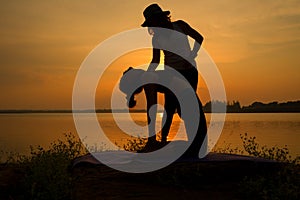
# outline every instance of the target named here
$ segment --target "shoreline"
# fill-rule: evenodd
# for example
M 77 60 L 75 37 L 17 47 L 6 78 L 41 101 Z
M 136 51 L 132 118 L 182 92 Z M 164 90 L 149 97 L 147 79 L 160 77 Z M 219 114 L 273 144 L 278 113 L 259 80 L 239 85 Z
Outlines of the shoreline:
M 250 156 L 244 156 L 222 153 L 210 153 L 202 159 L 192 158 L 183 156 L 171 164 L 158 170 L 146 173 L 128 173 L 115 170 L 101 163 L 88 153 L 78 138 L 70 133 L 65 135 L 65 142 L 57 141 L 53 143 L 50 149 L 39 147 L 31 148 L 31 156 L 19 157 L 4 164 L 0 164 L 0 199 L 75 199 L 192 199 L 261 199 L 266 196 L 270 199 L 297 199 L 300 195 L 300 181 L 299 158 L 292 161 L 286 148 L 281 149 L 276 147 L 263 149 L 258 147 L 254 137 L 243 137 L 244 147 Z M 126 161 L 133 161 L 134 166 L 141 167 L 147 167 L 149 160 L 138 159 L 134 160 L 124 156 L 118 157 L 106 153 L 106 158 L 114 165 L 122 165 Z M 133 148 L 137 151 L 139 149 L 134 144 Z M 157 162 L 160 158 L 151 161 Z
M 125 109 L 113 111 L 109 110 L 98 110 L 94 111 L 89 109 L 87 110 L 81 110 L 77 111 L 67 110 L 0 110 L 0 114 L 53 114 L 62 114 L 67 113 L 65 114 L 72 113 L 81 113 L 85 114 L 92 113 L 121 113 L 129 113 L 127 112 L 134 113 L 146 113 L 146 110 L 131 110 Z M 273 111 L 275 112 L 269 111 L 265 112 L 259 111 L 242 111 L 240 112 L 225 112 L 228 113 L 232 113 L 243 114 L 243 113 L 248 114 L 255 113 L 253 114 L 276 113 L 281 114 L 288 113 L 300 113 L 299 111 Z M 158 113 L 162 113 L 164 111 L 158 111 Z M 213 112 L 205 112 L 203 112 L 209 114 Z M 225 113 L 223 112 L 214 112 L 215 113 Z
M 253 157 L 249 159 L 242 159 L 238 156 L 225 154 L 215 154 L 210 156 L 212 158 L 205 161 L 200 161 L 189 162 L 185 161 L 172 163 L 171 165 L 159 170 L 147 173 L 127 173 L 115 170 L 100 163 L 96 164 L 90 163 L 81 163 L 68 169 L 72 179 L 71 199 L 170 199 L 193 199 L 197 198 L 206 199 L 237 199 L 252 198 L 252 192 L 247 190 L 251 189 L 250 180 L 255 180 L 261 177 L 276 177 L 278 172 L 282 171 L 283 167 L 289 164 L 272 161 L 273 162 L 269 162 L 265 159 L 258 159 Z M 0 164 L 0 198 L 26 199 L 21 189 L 22 180 L 25 174 L 24 170 L 22 166 L 10 164 Z

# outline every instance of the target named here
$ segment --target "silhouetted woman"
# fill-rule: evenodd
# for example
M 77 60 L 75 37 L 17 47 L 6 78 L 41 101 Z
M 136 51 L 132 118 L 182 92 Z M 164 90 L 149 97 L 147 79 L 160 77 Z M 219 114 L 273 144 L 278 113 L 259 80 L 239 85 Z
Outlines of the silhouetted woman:
M 148 68 L 148 71 L 155 71 L 160 61 L 160 50 L 162 50 L 164 54 L 164 65 L 174 69 L 182 75 L 188 81 L 196 93 L 198 81 L 198 73 L 196 66 L 195 59 L 203 41 L 203 37 L 197 31 L 192 28 L 184 21 L 180 20 L 172 22 L 170 19 L 170 11 L 164 11 L 156 4 L 151 4 L 145 9 L 143 13 L 145 20 L 141 27 L 148 27 L 149 34 L 153 35 L 152 41 L 153 47 L 153 55 L 152 60 Z M 164 107 L 167 114 L 163 116 L 164 125 L 161 132 L 162 138 L 162 143 L 166 142 L 174 114 L 177 110 L 180 116 L 181 113 L 178 101 L 172 92 L 170 91 L 165 93 L 165 102 Z M 200 116 L 200 120 L 197 134 L 190 148 L 190 152 L 193 154 L 198 153 L 206 135 L 207 130 L 205 117 L 202 109 L 202 105 L 198 97 Z M 164 36 L 160 35 L 159 29 L 155 29 L 155 27 L 164 28 L 177 31 L 181 33 L 179 37 L 176 33 L 173 39 L 171 35 Z M 192 49 L 191 48 L 188 41 L 188 35 L 196 41 Z M 172 52 L 163 49 L 163 47 L 167 45 L 171 46 Z M 177 55 L 174 51 L 179 52 L 181 56 Z M 149 138 L 149 141 L 154 140 L 156 138 Z M 168 70 L 166 66 L 164 70 Z

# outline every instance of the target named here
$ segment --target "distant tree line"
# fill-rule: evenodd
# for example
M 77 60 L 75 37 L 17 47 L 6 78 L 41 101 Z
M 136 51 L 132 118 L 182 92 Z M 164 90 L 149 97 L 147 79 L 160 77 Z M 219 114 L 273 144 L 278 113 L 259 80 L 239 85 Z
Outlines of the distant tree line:
M 300 112 L 300 101 L 290 101 L 282 103 L 274 102 L 269 103 L 255 102 L 248 106 L 241 106 L 239 102 L 239 101 L 228 102 L 216 101 L 210 101 L 203 106 L 204 112 L 208 113 L 212 112 L 212 105 L 216 108 L 213 112 L 218 112 L 218 111 L 222 112 L 222 108 L 224 108 L 226 104 L 226 112 L 231 113 L 278 113 L 282 112 L 295 113 Z
M 282 103 L 275 102 L 267 103 L 255 102 L 250 105 L 246 106 L 241 106 L 239 101 L 228 102 L 216 101 L 210 101 L 206 103 L 203 107 L 204 112 L 208 113 L 212 113 L 212 104 L 214 109 L 213 112 L 217 112 L 238 113 L 284 113 L 282 112 L 291 113 L 300 113 L 300 100 L 296 101 L 290 101 Z M 12 113 L 10 114 L 17 113 L 73 113 L 71 112 L 80 113 L 92 113 L 96 111 L 88 109 L 86 110 L 74 110 L 76 111 L 68 110 L 0 110 L 0 113 Z M 111 112 L 120 113 L 128 112 L 128 109 L 97 109 L 96 112 L 99 113 L 113 113 Z M 144 109 L 133 109 L 129 112 L 138 113 L 143 113 L 147 111 Z

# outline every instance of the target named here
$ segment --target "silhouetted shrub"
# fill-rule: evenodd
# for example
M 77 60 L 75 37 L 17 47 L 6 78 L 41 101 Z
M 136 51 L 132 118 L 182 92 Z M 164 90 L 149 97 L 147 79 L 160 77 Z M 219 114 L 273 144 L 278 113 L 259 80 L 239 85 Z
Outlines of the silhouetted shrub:
M 86 153 L 86 151 L 79 139 L 75 138 L 75 136 L 70 133 L 64 135 L 66 139 L 62 140 L 58 140 L 50 145 L 49 149 L 45 149 L 41 146 L 33 147 L 31 145 L 31 156 L 23 156 L 19 158 L 19 164 L 24 168 L 25 176 L 23 182 L 23 188 L 25 195 L 26 199 L 41 199 L 48 200 L 71 199 L 71 194 L 72 182 L 73 178 L 69 169 L 73 159 L 81 155 Z
M 281 148 L 276 146 L 274 147 L 261 146 L 258 142 L 255 141 L 256 137 L 250 137 L 246 134 L 240 136 L 243 141 L 243 145 L 246 152 L 251 156 L 259 157 L 273 160 L 283 163 L 276 174 L 266 172 L 265 174 L 252 177 L 245 177 L 243 181 L 240 184 L 240 189 L 242 194 L 244 198 L 253 199 L 299 199 L 300 195 L 300 168 L 299 163 L 300 159 L 299 157 L 293 158 L 290 155 L 287 146 Z
M 145 146 L 147 142 L 147 139 L 142 138 L 138 137 L 137 138 L 135 137 L 130 138 L 132 139 L 128 139 L 126 144 L 124 146 L 123 144 L 123 149 L 127 151 L 133 152 L 137 152 L 143 149 Z

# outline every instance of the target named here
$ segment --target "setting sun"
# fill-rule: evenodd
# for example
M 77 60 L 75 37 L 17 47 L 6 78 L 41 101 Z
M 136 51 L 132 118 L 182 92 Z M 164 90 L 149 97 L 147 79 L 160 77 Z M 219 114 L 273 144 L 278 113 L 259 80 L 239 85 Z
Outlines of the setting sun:
M 143 1 L 127 3 L 126 9 L 115 1 L 63 2 L 56 3 L 47 1 L 41 2 L 25 1 L 27 2 L 4 2 L 0 9 L 1 17 L 1 59 L 0 63 L 1 77 L 1 109 L 71 109 L 72 88 L 76 74 L 82 62 L 95 47 L 106 39 L 121 32 L 140 27 L 143 20 L 142 11 L 149 2 Z M 228 101 L 239 100 L 242 105 L 247 105 L 255 101 L 286 101 L 299 99 L 299 94 L 294 88 L 300 85 L 299 68 L 299 16 L 300 8 L 297 1 L 260 2 L 254 1 L 241 2 L 233 0 L 216 2 L 206 1 L 187 3 L 175 0 L 171 3 L 164 1 L 159 2 L 164 9 L 171 11 L 171 20 L 182 19 L 186 21 L 204 36 L 203 48 L 208 52 L 216 63 L 222 75 L 225 84 Z M 110 66 L 108 72 L 114 72 L 112 82 L 107 82 L 105 87 L 109 87 L 116 82 L 124 70 L 129 66 L 145 65 L 151 61 L 151 50 L 146 50 L 135 54 L 122 56 Z M 203 102 L 207 102 L 209 98 L 204 85 L 200 82 L 198 92 Z M 99 100 L 110 96 L 104 90 L 103 97 L 97 96 Z M 97 103 L 101 108 L 105 108 L 108 104 Z M 105 76 L 112 77 L 111 73 Z

